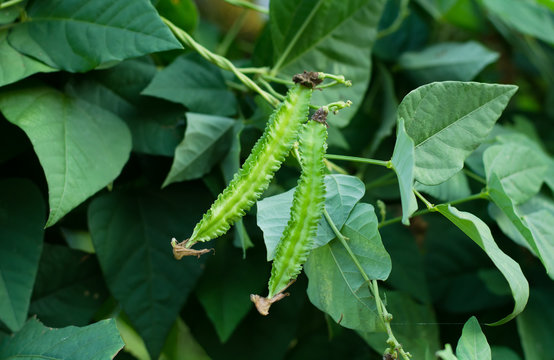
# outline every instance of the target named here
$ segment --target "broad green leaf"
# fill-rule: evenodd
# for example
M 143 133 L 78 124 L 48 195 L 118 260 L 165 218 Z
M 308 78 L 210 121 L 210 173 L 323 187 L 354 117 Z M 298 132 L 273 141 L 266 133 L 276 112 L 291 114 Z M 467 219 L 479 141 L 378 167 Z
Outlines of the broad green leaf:
M 172 236 L 181 239 L 190 234 L 202 211 L 209 206 L 205 191 L 190 185 L 185 189 L 175 186 L 163 191 L 152 191 L 148 189 L 132 192 L 114 192 L 99 197 L 92 201 L 88 209 L 88 220 L 92 238 L 103 274 L 111 293 L 119 302 L 144 340 L 151 356 L 156 358 L 159 354 L 178 313 L 201 273 L 204 259 L 188 258 L 178 261 L 173 258 L 170 243 Z
M 538 38 L 550 44 L 554 44 L 554 14 L 551 10 L 532 1 L 508 0 L 483 0 L 483 3 L 489 12 L 494 15 L 499 17 L 505 23 L 518 31 Z
M 467 197 L 471 195 L 471 190 L 466 175 L 461 171 L 444 182 L 440 184 L 431 186 L 416 182 L 414 188 L 419 191 L 424 192 L 440 200 L 447 201 L 451 201 Z
M 456 350 L 456 354 L 459 360 L 491 360 L 491 349 L 484 334 L 481 329 L 479 323 L 473 315 L 465 324 L 462 331 L 462 334 L 458 342 Z
M 23 0 L 23 1 L 15 3 L 6 8 L 0 9 L 0 24 L 7 24 L 11 23 L 17 19 L 21 14 L 22 11 L 26 5 L 27 1 L 28 0 Z
M 56 70 L 32 58 L 22 54 L 16 50 L 8 43 L 7 38 L 8 30 L 0 30 L 0 59 L 3 59 L 0 63 L 0 87 L 17 81 L 38 72 L 51 72 Z
M 541 159 L 540 154 L 528 147 L 513 145 L 515 144 L 507 144 L 503 145 L 494 145 L 490 147 L 484 152 L 483 158 L 488 180 L 493 172 L 499 179 L 506 194 L 512 199 L 515 204 L 520 204 L 526 201 L 539 192 L 543 182 L 545 173 L 547 169 L 547 164 Z
M 184 108 L 180 105 L 139 94 L 148 84 L 157 72 L 155 64 L 148 58 L 144 58 L 127 60 L 107 70 L 96 71 L 88 74 L 84 77 L 74 77 L 66 86 L 66 91 L 74 97 L 79 98 L 103 108 L 117 115 L 126 122 L 131 132 L 133 145 L 133 151 L 155 155 L 173 156 L 177 144 L 182 140 L 184 131 Z
M 178 27 L 188 32 L 193 31 L 196 27 L 198 20 L 198 12 L 193 0 L 156 0 L 152 1 L 161 16 L 165 17 Z
M 187 120 L 187 125 L 184 138 L 175 150 L 175 155 L 171 169 L 162 186 L 165 187 L 172 183 L 182 181 L 200 178 L 211 170 L 214 164 L 219 161 L 226 151 L 229 145 L 227 140 L 231 134 L 230 130 L 233 126 L 235 121 L 231 119 L 222 117 L 191 113 L 186 114 Z
M 482 71 L 485 67 L 498 59 L 499 54 L 488 49 L 479 43 L 472 41 L 464 43 L 441 43 L 432 45 L 418 52 L 405 52 L 398 60 L 398 65 L 411 77 L 419 84 L 424 84 L 436 81 L 444 81 L 448 80 L 467 81 L 473 80 L 478 73 Z
M 353 260 L 339 240 L 335 239 L 326 245 L 313 250 L 310 255 L 305 265 L 305 271 L 309 281 L 307 292 L 311 302 L 318 308 L 331 316 L 335 322 L 339 322 L 342 326 L 364 332 L 383 331 L 383 325 L 377 313 L 374 297 L 370 293 L 369 286 L 360 273 Z M 377 228 L 378 222 L 373 207 L 368 204 L 359 203 L 355 206 L 341 230 L 342 234 L 349 239 L 347 243 L 369 279 L 385 280 L 391 272 L 391 260 L 383 245 Z
M 216 256 L 209 259 L 206 265 L 206 270 L 199 282 L 196 291 L 199 300 L 213 324 L 221 342 L 225 343 L 233 333 L 235 329 L 253 306 L 247 294 L 263 289 L 266 281 L 266 274 L 254 263 L 250 260 L 243 260 L 240 252 L 227 241 L 222 241 L 217 243 L 215 250 Z
M 127 160 L 131 149 L 131 138 L 128 128 L 119 118 L 100 108 L 80 100 L 71 98 L 51 88 L 41 86 L 10 90 L 0 94 L 0 110 L 8 120 L 21 128 L 30 139 L 44 171 L 48 183 L 50 212 L 46 227 L 53 225 L 67 213 L 113 180 L 118 176 Z
M 551 358 L 552 354 L 552 339 L 554 336 L 554 310 L 552 306 L 552 300 L 554 293 L 551 286 L 543 289 L 538 288 L 532 290 L 530 300 L 525 310 L 521 315 L 517 317 L 517 326 L 525 360 L 541 360 Z
M 417 200 L 412 189 L 414 181 L 414 168 L 415 164 L 414 155 L 414 142 L 405 131 L 404 123 L 404 119 L 400 118 L 398 122 L 396 143 L 391 161 L 393 168 L 397 174 L 402 206 L 402 222 L 405 226 L 410 224 L 409 218 L 418 208 Z
M 226 156 L 221 160 L 221 164 L 220 166 L 226 183 L 228 184 L 232 179 L 240 167 L 240 158 L 241 146 L 240 137 L 244 128 L 244 123 L 241 121 L 237 121 L 233 124 L 231 143 Z M 235 246 L 243 249 L 243 258 L 245 258 L 247 249 L 254 246 L 247 232 L 242 218 L 235 222 L 233 229 L 234 233 L 234 238 L 233 242 Z
M 264 240 L 267 250 L 267 261 L 273 260 L 274 253 L 283 232 L 290 217 L 290 210 L 292 203 L 295 188 L 284 193 L 266 198 L 257 202 L 257 223 L 264 233 Z M 361 199 L 365 192 L 365 186 L 357 177 L 345 175 L 326 175 L 324 180 L 326 189 L 325 202 L 325 208 L 336 226 L 340 229 L 347 219 L 350 213 L 358 201 Z M 322 216 L 318 224 L 317 234 L 314 243 L 314 248 L 325 245 L 335 237 L 334 233 L 323 216 Z
M 36 276 L 43 244 L 43 232 L 45 208 L 41 194 L 34 184 L 22 179 L 1 179 L 0 184 L 0 319 L 11 331 L 17 331 L 22 327 L 26 319 L 32 291 Z
M 409 351 L 412 355 L 412 359 L 427 360 L 436 360 L 434 353 L 438 350 L 440 345 L 439 338 L 439 327 L 431 305 L 420 304 L 405 294 L 394 291 L 381 291 L 381 299 L 385 298 L 387 310 L 394 316 L 391 326 L 394 334 L 397 339 L 402 345 L 405 351 Z M 363 333 L 359 333 L 375 351 L 382 352 L 386 345 L 387 337 L 387 333 L 375 333 L 371 334 Z
M 305 70 L 339 74 L 352 81 L 353 86 L 349 88 L 337 87 L 331 91 L 314 92 L 313 103 L 326 104 L 340 99 L 350 100 L 354 103 L 351 108 L 343 110 L 332 119 L 334 126 L 345 127 L 360 105 L 369 82 L 371 70 L 371 50 L 377 34 L 377 26 L 385 4 L 385 0 L 353 0 L 349 1 L 335 0 L 326 1 L 322 0 L 283 0 L 270 2 L 270 17 L 269 24 L 274 51 L 274 68 L 281 77 L 288 78 Z
M 132 326 L 128 317 L 124 312 L 120 312 L 115 319 L 117 327 L 120 333 L 120 335 L 125 345 L 123 349 L 124 352 L 132 354 L 132 356 L 138 360 L 151 360 L 149 353 L 143 340 L 138 333 Z
M 505 277 L 510 287 L 515 303 L 512 313 L 500 320 L 490 325 L 500 325 L 514 318 L 525 308 L 529 295 L 529 285 L 518 264 L 501 250 L 495 242 L 487 225 L 481 220 L 471 213 L 460 211 L 450 205 L 439 205 L 435 208 L 483 249 L 498 269 Z
M 97 261 L 94 256 L 62 246 L 45 244 L 40 263 L 32 297 L 29 313 L 38 317 L 48 326 L 55 327 L 61 327 L 70 325 L 83 326 L 88 324 L 109 295 L 107 290 Z
M 521 214 L 516 205 L 507 194 L 500 180 L 493 172 L 489 180 L 488 188 L 489 196 L 495 204 L 506 216 L 513 226 L 508 225 L 504 226 L 503 230 L 510 229 L 506 231 L 514 235 L 514 227 L 522 237 L 514 237 L 519 244 L 523 239 L 535 255 L 538 256 L 545 267 L 548 274 L 551 278 L 554 278 L 554 243 L 550 235 L 552 232 L 550 219 L 554 217 L 552 209 L 532 209 L 536 207 L 531 205 L 527 210 L 531 215 Z
M 377 63 L 378 73 L 376 78 L 381 80 L 381 91 L 383 95 L 383 103 L 381 119 L 381 123 L 379 127 L 375 132 L 371 145 L 369 153 L 374 154 L 382 141 L 393 133 L 393 129 L 396 124 L 396 110 L 398 106 L 398 100 L 395 92 L 393 79 L 391 74 L 385 66 L 380 63 Z
M 406 132 L 415 142 L 415 179 L 426 185 L 436 185 L 445 181 L 462 169 L 465 158 L 485 140 L 510 99 L 517 89 L 515 85 L 504 85 L 467 82 L 454 82 L 448 81 L 428 84 L 414 90 L 405 97 L 399 106 L 398 117 L 405 120 Z
M 99 360 L 112 359 L 124 345 L 120 337 L 113 319 L 105 320 L 83 327 L 70 326 L 58 329 L 54 329 L 44 326 L 36 318 L 31 318 L 20 331 L 13 336 L 4 339 L 0 346 L 0 359 L 19 359 L 26 360 L 39 358 L 39 359 L 62 360 L 70 359 L 75 360 Z
M 443 360 L 458 360 L 458 359 L 454 354 L 452 350 L 452 348 L 450 344 L 446 344 L 444 349 L 436 352 L 436 356 Z
M 235 96 L 227 87 L 219 68 L 205 60 L 196 54 L 186 54 L 177 58 L 167 67 L 156 75 L 147 87 L 143 90 L 141 94 L 153 96 L 174 102 L 182 104 L 193 112 L 225 116 L 235 115 L 237 108 L 237 102 Z
M 53 0 L 33 1 L 26 9 L 28 19 L 14 27 L 9 36 L 9 41 L 18 51 L 38 59 L 50 66 L 72 72 L 84 72 L 105 64 L 160 51 L 183 48 L 161 20 L 154 7 L 146 0 L 72 0 L 61 2 Z

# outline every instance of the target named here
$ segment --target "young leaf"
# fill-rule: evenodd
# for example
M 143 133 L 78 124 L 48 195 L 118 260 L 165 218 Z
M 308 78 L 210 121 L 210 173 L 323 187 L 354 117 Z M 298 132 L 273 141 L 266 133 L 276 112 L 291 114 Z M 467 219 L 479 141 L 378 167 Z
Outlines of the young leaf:
M 381 331 L 384 327 L 378 316 L 374 298 L 369 291 L 369 286 L 360 273 L 353 260 L 339 240 L 335 239 L 326 245 L 313 250 L 305 265 L 305 271 L 309 281 L 307 292 L 311 302 L 317 307 L 331 316 L 333 320 L 345 327 L 365 332 Z M 365 272 L 372 279 L 385 280 L 391 272 L 391 260 L 383 245 L 377 228 L 378 222 L 372 205 L 361 203 L 355 206 L 341 230 L 342 234 L 348 238 L 348 244 Z
M 537 194 L 544 180 L 547 165 L 536 151 L 528 147 L 511 144 L 495 145 L 488 148 L 484 153 L 483 157 L 487 179 L 494 172 L 500 181 L 507 196 L 516 204 L 521 204 Z
M 397 135 L 396 143 L 391 161 L 398 178 L 402 207 L 402 223 L 405 225 L 410 225 L 409 218 L 418 208 L 417 200 L 412 189 L 414 181 L 414 168 L 415 164 L 414 155 L 414 142 L 405 131 L 404 123 L 404 119 L 400 118 L 398 122 Z
M 65 2 L 51 0 L 33 1 L 26 9 L 27 20 L 17 24 L 12 30 L 9 36 L 9 41 L 18 51 L 36 58 L 53 67 L 72 72 L 85 72 L 105 63 L 118 61 L 161 51 L 183 48 L 163 23 L 149 0 L 122 0 L 118 1 L 104 0 L 84 0 Z
M 532 251 L 541 261 L 545 267 L 548 274 L 551 278 L 554 278 L 554 256 L 552 238 L 547 234 L 552 233 L 551 228 L 552 223 L 547 222 L 554 216 L 552 209 L 537 214 L 529 219 L 529 216 L 522 216 L 514 203 L 506 193 L 500 179 L 492 172 L 489 181 L 488 190 L 490 198 L 507 217 L 513 226 L 508 226 L 510 233 L 513 233 L 513 228 L 517 229 L 521 237 L 517 237 L 518 240 L 525 240 Z
M 327 1 L 323 0 L 311 1 L 282 0 L 270 2 L 270 17 L 269 24 L 274 51 L 274 68 L 283 76 L 287 77 L 300 72 L 313 69 L 323 72 L 340 73 L 353 82 L 352 88 L 341 87 L 332 92 L 313 92 L 314 103 L 326 104 L 341 99 L 349 99 L 354 103 L 350 108 L 342 111 L 332 119 L 335 125 L 341 127 L 346 126 L 360 105 L 370 79 L 371 67 L 371 50 L 377 34 L 377 26 L 385 4 L 385 0 L 355 0 L 347 1 L 335 0 Z
M 0 63 L 0 87 L 17 81 L 38 72 L 51 72 L 57 70 L 18 52 L 8 42 L 7 38 L 8 30 L 0 30 L 0 57 L 2 60 Z
M 195 112 L 214 115 L 228 116 L 236 114 L 237 104 L 234 94 L 227 87 L 219 68 L 195 54 L 186 54 L 177 58 L 167 67 L 156 75 L 147 87 L 143 90 L 141 94 L 153 96 L 181 104 L 187 107 L 191 112 Z
M 465 324 L 462 331 L 462 334 L 458 342 L 456 350 L 456 354 L 459 360 L 491 360 L 491 350 L 486 338 L 482 331 L 476 318 L 473 315 Z
M 512 313 L 500 320 L 490 325 L 499 325 L 503 324 L 517 316 L 524 308 L 527 302 L 529 295 L 529 285 L 518 263 L 505 254 L 496 244 L 488 227 L 484 222 L 471 213 L 460 211 L 449 205 L 439 205 L 435 208 L 461 230 L 485 251 L 498 269 L 505 277 L 510 287 L 515 303 Z
M 140 192 L 114 192 L 99 197 L 92 201 L 88 209 L 88 220 L 93 242 L 103 274 L 111 293 L 119 302 L 144 340 L 151 356 L 155 358 L 159 355 L 168 333 L 179 311 L 202 271 L 203 259 L 187 258 L 180 261 L 174 261 L 171 251 L 170 240 L 173 236 L 184 236 L 190 232 L 203 209 L 208 206 L 205 191 L 190 185 L 185 189 L 175 186 L 163 191 L 151 191 L 143 188 Z
M 4 339 L 0 344 L 0 359 L 7 359 L 16 358 L 27 359 L 36 358 L 58 360 L 70 359 L 75 360 L 99 360 L 112 359 L 124 345 L 113 319 L 105 320 L 83 327 L 71 326 L 59 329 L 54 329 L 46 327 L 35 318 L 31 318 L 20 331 L 13 336 Z
M 191 113 L 187 113 L 187 125 L 184 138 L 175 150 L 175 157 L 170 171 L 161 187 L 165 187 L 174 182 L 196 179 L 201 177 L 211 170 L 212 166 L 223 156 L 228 146 L 227 138 L 231 135 L 230 130 L 235 122 L 231 119 L 222 117 Z
M 115 179 L 119 174 L 127 160 L 131 149 L 131 136 L 124 122 L 109 112 L 83 101 L 71 98 L 51 88 L 41 86 L 12 90 L 0 94 L 0 109 L 8 120 L 21 128 L 30 139 L 44 171 L 48 183 L 50 212 L 46 227 L 53 225 L 72 209 Z
M 264 240 L 267 250 L 267 261 L 272 260 L 278 243 L 290 217 L 290 210 L 293 198 L 295 188 L 284 193 L 269 197 L 257 202 L 257 223 L 264 233 Z M 345 175 L 327 175 L 325 178 L 326 193 L 325 198 L 325 207 L 334 223 L 339 229 L 344 224 L 355 205 L 361 199 L 365 192 L 364 184 L 357 177 Z M 318 225 L 317 234 L 314 243 L 314 247 L 323 246 L 333 239 L 335 235 L 323 216 Z
M 23 325 L 26 319 L 32 291 L 36 276 L 43 244 L 43 233 L 45 206 L 41 194 L 34 184 L 27 180 L 17 179 L 1 179 L 0 184 L 0 319 L 11 331 L 18 331 Z
M 549 9 L 534 2 L 521 1 L 517 0 L 484 0 L 483 3 L 490 12 L 501 19 L 508 25 L 523 33 L 536 37 L 552 45 L 554 44 L 554 13 Z
M 418 52 L 408 52 L 403 54 L 398 60 L 398 65 L 420 84 L 424 84 L 436 81 L 445 81 L 449 80 L 464 81 L 470 81 L 489 64 L 497 60 L 499 56 L 499 54 L 488 49 L 479 43 L 472 41 L 464 43 L 443 43 L 435 44 Z
M 155 155 L 173 156 L 176 147 L 183 137 L 184 121 L 184 110 L 182 106 L 159 99 L 140 95 L 141 91 L 147 86 L 157 72 L 155 63 L 148 56 L 143 58 L 127 60 L 109 69 L 96 71 L 87 75 L 71 78 L 65 88 L 66 92 L 75 98 L 79 98 L 111 112 L 125 121 L 132 134 L 133 151 Z
M 415 142 L 415 180 L 427 185 L 436 185 L 445 181 L 462 169 L 465 158 L 483 142 L 506 106 L 510 98 L 517 90 L 517 86 L 466 82 L 449 82 L 430 83 L 414 90 L 405 96 L 398 109 L 398 118 L 404 118 L 407 133 Z
M 88 324 L 109 295 L 97 261 L 94 256 L 62 246 L 45 244 L 40 263 L 32 297 L 29 313 L 38 316 L 47 326 L 56 327 L 62 327 L 70 325 L 83 326 Z
M 436 352 L 436 356 L 443 360 L 458 360 L 458 359 L 454 354 L 452 350 L 452 348 L 450 344 L 446 344 L 444 349 Z

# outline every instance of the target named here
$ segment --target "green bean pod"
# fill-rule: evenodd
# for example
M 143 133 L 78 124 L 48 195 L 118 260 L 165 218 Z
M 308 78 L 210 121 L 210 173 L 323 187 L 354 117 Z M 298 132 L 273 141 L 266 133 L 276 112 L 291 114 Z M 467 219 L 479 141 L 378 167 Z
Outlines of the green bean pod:
M 323 210 L 325 193 L 324 178 L 324 156 L 326 148 L 327 131 L 326 125 L 316 121 L 310 121 L 301 128 L 299 139 L 299 148 L 302 172 L 299 182 L 294 194 L 291 210 L 291 215 L 277 248 L 273 262 L 270 281 L 268 285 L 269 291 L 267 299 L 256 295 L 251 295 L 251 300 L 255 303 L 258 310 L 261 314 L 266 315 L 272 303 L 287 295 L 282 293 L 299 274 L 312 248 L 317 229 L 317 225 Z
M 186 252 L 194 243 L 208 241 L 227 232 L 231 225 L 245 214 L 267 188 L 273 176 L 290 151 L 297 138 L 299 129 L 308 114 L 311 97 L 313 89 L 300 84 L 295 84 L 289 90 L 284 100 L 271 116 L 261 137 L 256 143 L 247 159 L 226 188 L 218 197 L 194 229 L 191 237 L 179 245 L 173 244 L 175 257 L 179 258 L 186 255 L 198 255 L 194 251 Z

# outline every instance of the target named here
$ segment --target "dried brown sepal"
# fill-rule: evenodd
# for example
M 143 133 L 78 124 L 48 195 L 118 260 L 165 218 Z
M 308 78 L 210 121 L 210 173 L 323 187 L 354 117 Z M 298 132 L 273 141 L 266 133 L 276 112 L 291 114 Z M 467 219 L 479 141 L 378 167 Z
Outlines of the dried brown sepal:
M 254 303 L 256 308 L 261 315 L 267 316 L 269 313 L 269 309 L 272 304 L 280 300 L 289 295 L 289 293 L 278 293 L 273 297 L 269 299 L 255 294 L 250 294 L 250 300 Z
M 314 114 L 312 115 L 311 120 L 318 122 L 325 125 L 328 129 L 329 126 L 326 120 L 327 120 L 328 110 L 324 107 L 320 107 L 320 108 L 316 110 Z
M 319 72 L 310 72 L 304 71 L 303 73 L 294 75 L 292 79 L 292 81 L 296 84 L 300 84 L 305 87 L 313 89 L 315 89 L 317 85 L 321 84 L 324 80 L 319 77 Z
M 177 244 L 177 241 L 174 237 L 171 242 L 175 259 L 179 260 L 185 256 L 197 256 L 199 259 L 201 255 L 208 253 L 215 249 L 202 249 L 198 250 L 189 248 L 186 246 L 189 239 Z

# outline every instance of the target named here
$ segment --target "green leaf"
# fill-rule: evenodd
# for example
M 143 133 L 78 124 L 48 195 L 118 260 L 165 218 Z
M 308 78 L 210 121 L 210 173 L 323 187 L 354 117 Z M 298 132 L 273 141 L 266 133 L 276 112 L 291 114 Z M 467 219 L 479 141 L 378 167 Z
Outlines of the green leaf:
M 491 349 L 492 355 L 492 359 L 495 360 L 522 360 L 519 356 L 515 351 L 508 347 L 504 346 L 492 346 Z M 518 319 L 520 318 L 519 316 Z
M 0 24 L 7 24 L 11 23 L 17 19 L 21 14 L 21 13 L 25 7 L 27 2 L 27 0 L 23 0 L 23 1 L 13 4 L 6 8 L 0 9 Z
M 16 50 L 8 43 L 7 38 L 8 30 L 0 30 L 0 57 L 2 60 L 0 63 L 0 86 L 6 85 L 27 77 L 35 73 L 42 72 L 51 72 L 56 70 L 42 63 L 20 53 Z
M 77 230 L 61 227 L 60 230 L 61 233 L 67 243 L 69 248 L 92 254 L 95 252 L 89 231 Z
M 460 211 L 449 205 L 439 205 L 435 208 L 483 249 L 498 269 L 505 277 L 510 287 L 515 303 L 512 313 L 500 320 L 490 325 L 501 325 L 512 319 L 522 312 L 527 302 L 529 295 L 529 286 L 527 281 L 520 268 L 519 264 L 512 259 L 501 250 L 495 242 L 487 225 L 481 220 L 471 213 Z
M 471 190 L 466 175 L 461 171 L 444 182 L 440 184 L 431 186 L 416 182 L 414 188 L 419 191 L 424 192 L 442 201 L 451 201 L 467 197 L 471 195 Z
M 371 144 L 369 153 L 373 155 L 383 140 L 392 134 L 394 126 L 396 125 L 396 112 L 398 105 L 398 100 L 395 92 L 393 79 L 391 74 L 385 66 L 380 63 L 377 63 L 378 72 L 378 76 L 377 80 L 381 79 L 381 91 L 384 97 L 381 115 L 381 122 L 379 127 L 375 132 Z
M 167 67 L 156 75 L 147 87 L 143 90 L 141 94 L 153 96 L 174 102 L 182 104 L 193 112 L 225 116 L 235 115 L 237 108 L 237 102 L 235 96 L 227 87 L 224 79 L 219 68 L 205 60 L 196 54 L 186 54 L 177 58 Z
M 499 179 L 506 194 L 517 204 L 523 203 L 538 193 L 545 177 L 545 173 L 547 169 L 547 163 L 545 163 L 538 152 L 529 147 L 510 144 L 503 145 L 494 145 L 490 147 L 484 152 L 483 157 L 487 178 L 488 180 L 493 172 Z
M 85 72 L 104 64 L 161 51 L 183 48 L 163 23 L 151 3 L 146 0 L 121 0 L 116 2 L 109 0 L 73 0 L 61 2 L 53 0 L 33 1 L 26 9 L 28 19 L 14 27 L 9 36 L 9 41 L 18 51 L 38 59 L 50 66 L 72 72 Z
M 407 295 L 400 292 L 388 291 L 385 294 L 387 311 L 393 314 L 394 318 L 391 324 L 392 329 L 395 336 L 402 345 L 405 351 L 409 351 L 412 355 L 412 359 L 431 360 L 435 360 L 434 353 L 438 350 L 440 345 L 439 338 L 439 327 L 431 305 L 420 304 Z M 381 352 L 386 344 L 388 335 L 385 333 L 375 333 L 371 334 L 363 333 L 359 333 L 375 351 Z
M 235 121 L 231 119 L 222 117 L 191 113 L 187 113 L 187 125 L 184 138 L 175 150 L 175 155 L 171 169 L 162 186 L 165 187 L 172 183 L 182 181 L 200 178 L 211 170 L 214 164 L 219 161 L 226 151 L 228 147 L 228 139 L 231 134 L 230 130 L 233 126 Z
M 274 51 L 274 69 L 283 77 L 288 77 L 306 70 L 339 74 L 352 81 L 353 86 L 349 88 L 338 87 L 331 92 L 313 92 L 313 103 L 325 104 L 341 99 L 350 100 L 354 103 L 351 108 L 343 110 L 332 119 L 334 125 L 340 127 L 346 126 L 361 104 L 370 79 L 371 67 L 371 50 L 377 34 L 377 26 L 385 4 L 385 0 L 353 0 L 349 1 L 333 0 L 328 1 L 322 0 L 313 1 L 282 0 L 270 2 L 270 17 L 269 24 Z
M 405 226 L 410 224 L 409 218 L 418 208 L 417 200 L 412 189 L 414 181 L 414 168 L 415 164 L 414 155 L 414 142 L 405 131 L 404 123 L 404 119 L 399 118 L 397 132 L 397 136 L 396 143 L 391 161 L 395 172 L 397 174 L 402 206 L 402 222 Z
M 19 179 L 1 179 L 0 184 L 0 319 L 11 331 L 17 331 L 22 327 L 26 319 L 32 291 L 36 276 L 43 244 L 43 232 L 45 208 L 41 194 L 34 184 L 27 180 Z
M 444 81 L 448 80 L 467 81 L 473 80 L 486 66 L 498 60 L 499 54 L 488 49 L 479 43 L 474 41 L 470 41 L 463 43 L 443 43 L 435 44 L 417 52 L 405 52 L 398 60 L 398 65 L 411 77 L 419 84 L 424 84 L 436 81 Z
M 347 251 L 337 238 L 326 245 L 313 250 L 310 255 L 305 265 L 305 271 L 309 281 L 307 292 L 311 302 L 318 308 L 331 316 L 333 320 L 348 328 L 366 332 L 383 331 L 383 325 L 378 315 L 374 299 L 369 290 L 369 285 L 364 279 Z M 385 280 L 391 272 L 391 260 L 383 245 L 377 228 L 378 222 L 372 205 L 360 203 L 355 206 L 341 230 L 342 234 L 348 238 L 348 244 L 364 271 L 370 279 Z
M 531 205 L 527 210 L 530 214 L 521 214 L 515 203 L 510 198 L 506 193 L 504 187 L 494 172 L 490 178 L 488 188 L 489 196 L 496 205 L 507 217 L 513 226 L 504 226 L 503 230 L 510 229 L 506 231 L 514 235 L 514 227 L 522 237 L 516 237 L 512 235 L 516 242 L 521 243 L 523 239 L 535 255 L 538 256 L 545 267 L 549 276 L 554 279 L 554 244 L 551 237 L 549 236 L 552 232 L 551 228 L 552 224 L 550 221 L 554 216 L 553 208 L 548 210 L 536 209 Z
M 443 360 L 458 360 L 458 359 L 454 354 L 452 350 L 452 348 L 450 344 L 446 344 L 444 349 L 436 352 L 436 356 Z
M 74 97 L 79 98 L 103 108 L 117 115 L 126 122 L 131 132 L 133 141 L 133 151 L 155 155 L 173 156 L 177 144 L 182 140 L 184 131 L 184 110 L 182 106 L 139 94 L 145 88 L 157 72 L 155 64 L 148 58 L 139 58 L 125 61 L 107 70 L 96 71 L 85 76 L 71 79 L 66 86 L 66 91 Z
M 445 181 L 462 169 L 465 158 L 485 140 L 510 99 L 517 89 L 515 85 L 504 85 L 467 82 L 449 82 L 430 83 L 418 88 L 407 95 L 400 104 L 398 110 L 398 117 L 405 120 L 406 132 L 415 142 L 415 180 L 427 185 L 436 185 Z
M 426 11 L 436 19 L 442 18 L 455 4 L 458 0 L 416 0 L 419 5 L 423 7 Z
M 265 273 L 259 270 L 258 264 L 242 259 L 241 253 L 227 241 L 220 241 L 215 250 L 216 256 L 208 260 L 205 271 L 197 287 L 196 292 L 199 300 L 213 324 L 221 342 L 225 343 L 233 333 L 235 329 L 253 306 L 247 295 L 256 290 L 264 288 L 266 277 Z
M 292 203 L 295 187 L 290 190 L 281 194 L 265 198 L 257 202 L 257 223 L 264 233 L 264 240 L 267 250 L 267 261 L 272 260 L 278 243 L 290 217 L 290 210 Z M 355 205 L 361 199 L 365 192 L 365 186 L 357 177 L 345 175 L 326 175 L 324 180 L 326 189 L 325 202 L 325 208 L 329 214 L 335 225 L 339 228 L 344 224 Z M 314 240 L 314 248 L 324 245 L 336 237 L 334 233 L 323 216 L 322 216 L 318 224 L 317 234 Z
M 222 160 L 220 165 L 226 184 L 228 184 L 239 170 L 240 166 L 240 156 L 241 148 L 240 137 L 244 128 L 244 125 L 243 121 L 236 121 L 232 129 L 231 144 L 226 156 Z M 235 246 L 243 249 L 243 258 L 246 258 L 246 250 L 254 246 L 247 232 L 242 218 L 235 222 L 234 227 L 234 238 L 233 242 Z
M 178 261 L 173 258 L 170 243 L 172 237 L 183 238 L 190 233 L 203 210 L 209 206 L 205 191 L 190 185 L 186 189 L 174 186 L 163 191 L 151 191 L 145 188 L 135 192 L 114 192 L 98 197 L 89 205 L 88 220 L 95 249 L 106 281 L 111 293 L 119 302 L 144 340 L 151 356 L 155 359 L 159 354 L 178 313 L 201 273 L 204 259 L 188 258 Z
M 550 287 L 542 289 L 533 289 L 529 302 L 525 310 L 517 319 L 517 327 L 523 350 L 525 360 L 541 360 L 550 358 L 552 355 L 552 339 L 554 335 L 554 310 L 552 306 L 552 300 L 554 293 Z
M 522 33 L 536 37 L 552 45 L 554 44 L 554 13 L 549 9 L 534 2 L 514 0 L 483 0 L 483 3 L 489 12 L 498 17 L 504 22 L 511 27 Z
M 491 360 L 491 349 L 484 334 L 481 329 L 479 323 L 473 315 L 465 324 L 462 331 L 462 334 L 458 342 L 456 350 L 456 354 L 459 360 Z
M 71 325 L 84 326 L 88 324 L 108 296 L 107 290 L 96 259 L 94 256 L 62 246 L 45 244 L 41 259 L 35 284 L 29 313 L 38 316 L 47 326 L 60 327 Z
M 21 128 L 30 139 L 44 171 L 48 182 L 50 211 L 46 227 L 53 225 L 68 212 L 115 179 L 119 174 L 127 160 L 131 149 L 131 136 L 126 126 L 119 118 L 104 110 L 86 102 L 71 98 L 51 88 L 41 86 L 10 90 L 0 94 L 0 109 L 8 120 Z
M 20 331 L 13 336 L 5 339 L 0 345 L 0 359 L 31 359 L 36 358 L 56 360 L 70 359 L 75 360 L 99 360 L 112 359 L 124 345 L 120 337 L 114 319 L 103 320 L 84 327 L 69 326 L 61 329 L 54 329 L 46 327 L 37 319 L 31 318 Z

